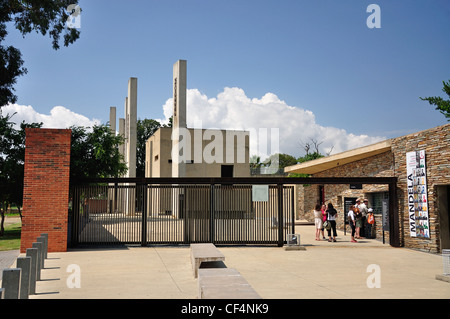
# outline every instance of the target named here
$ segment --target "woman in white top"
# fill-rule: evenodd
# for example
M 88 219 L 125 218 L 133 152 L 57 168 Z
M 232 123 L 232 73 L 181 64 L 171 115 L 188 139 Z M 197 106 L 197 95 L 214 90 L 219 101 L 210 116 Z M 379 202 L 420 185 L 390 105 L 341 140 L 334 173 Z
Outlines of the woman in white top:
M 351 205 L 348 214 L 348 221 L 352 231 L 351 236 L 351 242 L 357 242 L 354 237 L 355 235 L 355 228 L 356 230 L 355 223 L 356 221 L 354 212 L 355 206 L 353 205 Z
M 316 231 L 316 240 L 320 240 L 320 231 L 322 230 L 323 226 L 323 220 L 322 215 L 321 208 L 320 204 L 317 204 L 313 212 L 314 214 L 315 225 Z

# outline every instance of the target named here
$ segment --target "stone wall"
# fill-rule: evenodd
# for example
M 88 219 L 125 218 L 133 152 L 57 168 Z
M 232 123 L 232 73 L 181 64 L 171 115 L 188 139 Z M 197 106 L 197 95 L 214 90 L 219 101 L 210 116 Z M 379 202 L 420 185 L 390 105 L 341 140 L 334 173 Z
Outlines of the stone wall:
M 436 185 L 450 185 L 450 124 L 438 127 L 393 139 L 390 151 L 315 174 L 314 177 L 390 177 L 394 176 L 398 178 L 397 190 L 400 227 L 400 239 L 403 246 L 430 252 L 440 252 L 439 212 L 436 203 Z M 406 175 L 406 152 L 424 150 L 426 154 L 428 199 L 430 227 L 430 239 L 422 239 L 409 236 L 409 215 L 407 210 L 408 204 L 406 194 L 407 190 Z M 325 185 L 325 203 L 331 202 L 341 214 L 338 220 L 338 228 L 343 229 L 343 197 L 363 197 L 367 198 L 370 193 L 388 191 L 388 185 L 364 185 L 362 190 L 353 190 L 347 185 Z M 310 212 L 312 203 L 317 202 L 319 197 L 317 189 L 318 185 L 312 185 L 307 187 L 299 187 L 298 204 L 298 217 L 312 221 Z M 376 228 L 377 240 L 382 238 L 382 226 Z M 385 231 L 385 240 L 389 243 L 389 233 Z M 381 225 L 381 220 L 376 220 L 377 225 Z
M 450 124 L 442 126 L 393 139 L 392 144 L 392 151 L 395 156 L 395 164 L 394 168 L 395 174 L 398 178 L 398 190 L 400 221 L 401 225 L 404 245 L 408 247 L 431 252 L 440 252 L 440 231 L 439 226 L 440 224 L 437 203 L 436 185 L 450 185 Z M 406 153 L 412 151 L 425 150 L 427 172 L 426 170 L 427 183 L 429 216 L 430 228 L 430 239 L 423 239 L 411 237 L 409 233 L 409 220 L 407 195 Z
M 386 152 L 381 154 L 334 168 L 315 174 L 314 177 L 390 177 L 393 173 L 393 156 L 391 152 Z M 367 193 L 387 191 L 388 185 L 363 185 L 363 190 L 358 190 L 350 189 L 350 185 L 337 185 L 331 184 L 329 185 L 324 185 L 324 198 L 326 204 L 331 202 L 337 210 L 339 214 L 337 222 L 337 227 L 343 230 L 344 212 L 344 197 L 367 197 Z M 315 205 L 319 200 L 319 185 L 311 185 L 299 187 L 299 214 L 300 218 L 313 221 L 312 213 L 311 212 Z

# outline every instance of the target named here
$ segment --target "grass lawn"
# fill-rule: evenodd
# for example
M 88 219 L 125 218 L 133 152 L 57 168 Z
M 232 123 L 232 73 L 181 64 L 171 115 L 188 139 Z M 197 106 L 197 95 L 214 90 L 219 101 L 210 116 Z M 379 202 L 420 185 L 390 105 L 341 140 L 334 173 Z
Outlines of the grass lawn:
M 20 249 L 21 235 L 21 223 L 7 224 L 5 222 L 5 230 L 4 234 L 0 239 L 0 251 L 11 250 L 16 250 Z

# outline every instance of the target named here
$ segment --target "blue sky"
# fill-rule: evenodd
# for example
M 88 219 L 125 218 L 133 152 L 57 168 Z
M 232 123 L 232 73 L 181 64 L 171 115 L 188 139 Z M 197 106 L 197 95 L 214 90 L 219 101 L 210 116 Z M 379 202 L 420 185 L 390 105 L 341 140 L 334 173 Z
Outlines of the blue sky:
M 172 96 L 172 66 L 180 58 L 188 61 L 188 89 L 195 89 L 208 99 L 216 99 L 227 88 L 240 88 L 248 99 L 260 99 L 268 93 L 274 94 L 286 107 L 310 111 L 308 119 L 324 129 L 331 127 L 344 130 L 347 135 L 387 138 L 396 137 L 447 123 L 445 117 L 418 97 L 443 95 L 441 82 L 450 80 L 450 44 L 448 30 L 450 18 L 450 2 L 445 0 L 421 1 L 377 1 L 345 0 L 341 1 L 261 0 L 163 0 L 153 1 L 81 0 L 81 38 L 74 44 L 54 52 L 49 37 L 33 33 L 24 38 L 11 27 L 6 42 L 21 49 L 28 73 L 19 79 L 16 86 L 17 104 L 31 106 L 37 113 L 48 114 L 56 106 L 63 106 L 75 113 L 106 123 L 109 119 L 109 106 L 117 106 L 118 117 L 122 117 L 129 76 L 138 78 L 138 118 L 164 119 L 163 107 Z M 367 6 L 373 2 L 381 7 L 381 29 L 371 29 L 366 26 Z M 271 113 L 248 114 L 243 111 L 242 118 L 253 119 L 251 126 L 269 117 Z M 300 136 L 311 128 L 299 124 L 291 133 Z M 297 147 L 281 149 L 285 153 L 301 153 Z M 350 142 L 337 150 L 361 146 Z M 283 120 L 281 116 L 273 126 L 282 126 Z M 289 124 L 296 126 L 291 112 Z

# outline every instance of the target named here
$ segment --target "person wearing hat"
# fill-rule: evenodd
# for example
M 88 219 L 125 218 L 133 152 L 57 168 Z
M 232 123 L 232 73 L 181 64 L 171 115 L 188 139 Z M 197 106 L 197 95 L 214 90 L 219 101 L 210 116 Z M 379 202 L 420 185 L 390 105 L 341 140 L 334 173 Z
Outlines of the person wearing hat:
M 359 205 L 359 209 L 361 213 L 362 216 L 361 225 L 362 223 L 360 233 L 361 237 L 366 237 L 366 230 L 368 206 L 368 200 L 366 199 L 361 199 L 361 204 Z
M 367 221 L 366 238 L 372 239 L 372 226 L 373 226 L 375 221 L 373 213 L 373 209 L 371 208 L 368 209 Z

